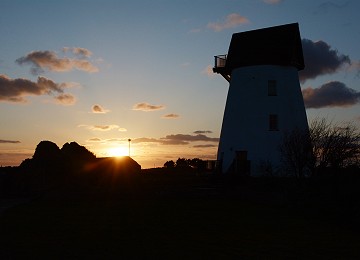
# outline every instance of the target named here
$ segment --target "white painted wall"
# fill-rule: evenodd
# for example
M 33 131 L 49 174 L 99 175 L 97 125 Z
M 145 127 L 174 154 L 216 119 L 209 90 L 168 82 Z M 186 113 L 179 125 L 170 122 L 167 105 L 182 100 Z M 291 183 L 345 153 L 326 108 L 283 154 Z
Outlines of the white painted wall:
M 218 152 L 218 160 L 222 160 L 222 172 L 227 172 L 233 161 L 235 156 L 235 151 L 239 151 L 243 150 L 248 151 L 248 158 L 251 162 L 251 175 L 256 176 L 262 174 L 259 168 L 260 162 L 269 161 L 275 168 L 280 166 L 280 159 L 279 146 L 284 131 L 290 131 L 295 128 L 308 129 L 307 119 L 297 71 L 296 67 L 287 67 L 272 65 L 261 65 L 257 66 L 242 67 L 233 70 L 232 73 L 224 115 Z M 269 131 L 269 114 L 278 114 L 279 131 Z M 277 96 L 268 96 L 268 80 L 277 80 Z

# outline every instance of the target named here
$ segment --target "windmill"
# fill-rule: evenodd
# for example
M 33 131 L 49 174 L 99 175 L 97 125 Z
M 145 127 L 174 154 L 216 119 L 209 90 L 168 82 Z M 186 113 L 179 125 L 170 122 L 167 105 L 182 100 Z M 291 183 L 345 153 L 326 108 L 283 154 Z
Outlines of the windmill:
M 297 23 L 283 25 L 233 34 L 227 55 L 215 56 L 215 64 L 213 71 L 222 75 L 229 83 L 229 87 L 223 120 L 217 158 L 223 173 L 234 172 L 253 175 L 261 175 L 261 165 L 270 164 L 274 169 L 281 165 L 281 158 L 279 147 L 285 132 L 296 129 L 308 130 L 308 124 L 298 75 L 298 71 L 304 69 L 304 62 L 299 27 Z

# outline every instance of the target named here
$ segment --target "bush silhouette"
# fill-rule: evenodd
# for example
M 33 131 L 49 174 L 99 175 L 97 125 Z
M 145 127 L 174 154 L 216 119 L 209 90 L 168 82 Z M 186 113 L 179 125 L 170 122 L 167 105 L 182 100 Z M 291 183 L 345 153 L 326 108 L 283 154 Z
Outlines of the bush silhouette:
M 58 146 L 54 143 L 50 141 L 41 141 L 37 146 L 34 153 L 33 158 L 35 160 L 41 160 L 54 161 L 58 160 L 62 158 L 62 154 L 61 151 Z
M 28 172 L 56 172 L 61 173 L 70 172 L 74 170 L 77 170 L 85 164 L 94 161 L 96 158 L 96 156 L 84 147 L 75 142 L 65 143 L 61 149 L 54 143 L 50 141 L 41 141 L 37 146 L 34 153 L 32 159 L 26 159 L 21 163 L 20 168 Z
M 72 160 L 81 161 L 90 161 L 95 159 L 96 157 L 93 153 L 88 150 L 83 146 L 81 146 L 77 143 L 76 142 L 73 142 L 69 143 L 65 143 L 61 149 L 61 151 L 64 157 L 68 160 L 74 161 Z

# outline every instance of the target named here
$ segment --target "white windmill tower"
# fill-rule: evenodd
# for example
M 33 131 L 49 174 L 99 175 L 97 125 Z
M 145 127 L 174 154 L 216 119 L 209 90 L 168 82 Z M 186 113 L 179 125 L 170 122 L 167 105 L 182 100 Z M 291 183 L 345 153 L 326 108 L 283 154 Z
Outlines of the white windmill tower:
M 309 129 L 298 75 L 298 70 L 304 69 L 304 62 L 299 28 L 297 23 L 278 26 L 233 34 L 227 55 L 215 56 L 215 66 L 212 71 L 220 74 L 230 83 L 223 120 L 220 141 L 218 149 L 218 158 L 223 173 L 230 172 L 239 172 L 255 176 L 261 174 L 261 165 L 268 164 L 275 168 L 281 165 L 281 161 L 279 147 L 285 131 L 291 131 L 296 128 L 304 130 Z

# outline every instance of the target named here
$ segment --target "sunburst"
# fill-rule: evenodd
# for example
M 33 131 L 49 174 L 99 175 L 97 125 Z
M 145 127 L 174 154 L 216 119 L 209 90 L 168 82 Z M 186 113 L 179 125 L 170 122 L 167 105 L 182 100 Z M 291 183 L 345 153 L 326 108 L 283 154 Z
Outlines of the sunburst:
M 129 155 L 129 152 L 127 148 L 122 146 L 117 146 L 119 147 L 113 147 L 108 149 L 107 152 L 108 156 L 112 157 L 116 157 L 127 156 Z

